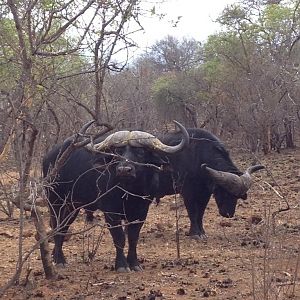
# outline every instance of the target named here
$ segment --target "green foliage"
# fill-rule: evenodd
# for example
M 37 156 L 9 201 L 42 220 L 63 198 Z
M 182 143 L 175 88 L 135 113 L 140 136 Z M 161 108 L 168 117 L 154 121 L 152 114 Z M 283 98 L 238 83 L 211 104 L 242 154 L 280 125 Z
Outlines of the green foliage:
M 262 66 L 267 63 L 272 63 L 280 58 L 286 57 L 288 59 L 290 45 L 295 37 L 295 33 L 300 33 L 300 12 L 293 5 L 293 1 L 289 1 L 282 4 L 271 4 L 262 6 L 256 5 L 248 6 L 244 4 L 237 4 L 229 6 L 223 11 L 222 15 L 218 18 L 218 22 L 223 25 L 224 31 L 209 37 L 206 44 L 204 46 L 205 62 L 202 68 L 208 81 L 215 81 L 226 78 L 229 74 L 234 75 L 235 72 L 247 74 L 259 60 Z
M 294 10 L 290 7 L 285 6 L 281 5 L 268 5 L 263 12 L 261 16 L 258 21 L 260 24 L 260 30 L 259 34 L 262 39 L 269 42 L 270 45 L 279 46 L 288 46 L 284 43 L 288 42 L 289 44 L 293 35 L 293 31 L 297 31 L 300 29 L 299 25 L 300 25 L 298 18 L 298 23 L 293 17 Z
M 285 29 L 281 27 L 288 24 L 290 25 L 293 20 L 293 9 L 290 7 L 282 5 L 268 5 L 263 12 L 260 19 L 261 23 L 264 24 L 265 28 L 269 28 L 271 30 L 280 30 Z
M 202 71 L 199 67 L 198 69 L 193 69 L 187 72 L 170 72 L 159 77 L 154 83 L 152 87 L 152 96 L 158 105 L 159 106 L 170 106 L 170 105 L 179 107 L 188 103 L 195 103 L 202 100 L 199 96 L 201 93 L 201 85 L 203 81 L 202 76 L 203 76 Z
M 175 104 L 179 100 L 177 99 L 176 98 L 176 93 L 178 89 L 176 77 L 175 73 L 168 73 L 158 78 L 154 83 L 152 89 L 152 93 L 153 97 L 158 104 L 159 105 L 163 104 L 166 105 L 170 105 Z
M 220 76 L 221 72 L 222 73 L 224 66 L 217 58 L 209 60 L 208 61 L 204 63 L 202 67 L 204 78 L 205 79 L 210 82 L 217 81 L 217 80 Z
M 51 10 L 59 8 L 64 2 L 65 1 L 46 0 L 42 0 L 40 1 L 39 2 L 39 6 L 42 10 L 47 11 L 51 11 Z
M 10 89 L 15 82 L 15 78 L 17 78 L 19 73 L 19 66 L 15 63 L 15 51 L 18 51 L 18 56 L 19 56 L 17 36 L 14 23 L 11 19 L 7 18 L 0 18 L 0 41 L 1 39 L 0 48 L 0 76 L 1 80 L 0 83 L 0 87 L 6 87 L 6 89 Z
M 1 77 L 0 88 L 6 90 L 10 90 L 14 88 L 17 83 L 15 79 L 19 78 L 21 70 L 20 66 L 22 65 L 19 46 L 18 43 L 18 37 L 14 21 L 8 16 L 0 19 L 0 79 Z M 45 78 L 52 80 L 53 78 L 63 76 L 70 73 L 78 72 L 83 69 L 87 62 L 87 61 L 78 55 L 50 56 L 40 59 L 40 57 L 31 52 L 29 41 L 30 37 L 28 35 L 29 32 L 24 32 L 26 46 L 26 50 L 33 64 L 32 74 L 36 82 L 46 84 Z M 50 44 L 40 45 L 37 48 L 38 51 L 42 51 L 50 53 L 62 51 L 73 48 L 77 41 L 76 37 L 63 34 L 60 38 Z M 58 5 L 61 5 L 62 1 L 39 1 L 39 7 L 43 9 L 46 14 L 45 10 L 49 9 L 49 10 Z M 48 34 L 56 31 L 61 26 L 60 21 L 54 20 L 51 28 Z M 37 22 L 39 18 L 38 14 L 34 14 L 32 17 L 33 22 Z M 36 93 L 40 93 L 45 89 L 38 88 Z M 36 32 L 35 35 L 41 35 L 41 32 Z
M 232 32 L 226 32 L 218 34 L 209 37 L 206 44 L 204 46 L 204 62 L 201 66 L 201 69 L 203 72 L 204 79 L 210 82 L 215 82 L 227 80 L 229 75 L 237 72 L 232 69 L 237 68 L 239 72 L 245 72 L 247 68 L 246 67 L 246 59 L 240 39 L 236 33 Z M 247 46 L 250 48 L 250 45 Z
M 225 8 L 222 14 L 217 20 L 220 24 L 231 30 L 234 29 L 242 29 L 247 26 L 248 13 L 247 10 L 240 5 L 236 4 L 232 4 L 232 5 Z

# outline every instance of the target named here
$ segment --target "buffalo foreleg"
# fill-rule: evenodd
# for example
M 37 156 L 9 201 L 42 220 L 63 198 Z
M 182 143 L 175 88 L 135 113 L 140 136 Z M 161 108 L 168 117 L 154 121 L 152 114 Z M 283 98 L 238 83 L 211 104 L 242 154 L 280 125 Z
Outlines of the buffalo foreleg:
M 192 189 L 186 189 L 185 193 L 182 194 L 184 201 L 188 214 L 190 221 L 190 227 L 188 235 L 192 238 L 197 239 L 203 239 L 207 238 L 205 231 L 203 227 L 203 219 L 204 213 L 211 195 L 211 193 L 204 189 L 196 192 Z
M 127 202 L 126 211 L 126 215 L 128 223 L 127 227 L 128 245 L 128 250 L 127 261 L 131 270 L 137 271 L 141 271 L 143 270 L 141 266 L 138 261 L 137 252 L 137 246 L 141 229 L 146 219 L 150 203 L 152 203 L 148 200 L 144 200 L 140 198 L 132 198 Z
M 127 261 L 131 270 L 137 271 L 141 271 L 143 270 L 141 266 L 138 261 L 137 254 L 137 247 L 139 236 L 139 234 L 144 222 L 139 222 L 135 224 L 132 224 L 129 223 L 127 228 L 128 238 L 128 250 Z
M 129 272 L 130 270 L 128 263 L 124 254 L 125 240 L 125 234 L 120 219 L 115 219 L 115 216 L 112 214 L 105 213 L 105 219 L 109 227 L 108 228 L 112 237 L 116 251 L 115 268 L 116 272 Z

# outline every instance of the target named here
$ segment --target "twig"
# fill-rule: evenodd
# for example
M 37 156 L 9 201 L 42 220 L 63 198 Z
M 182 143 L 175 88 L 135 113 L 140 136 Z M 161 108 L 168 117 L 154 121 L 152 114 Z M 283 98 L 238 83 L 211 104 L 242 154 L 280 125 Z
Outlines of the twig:
M 286 203 L 287 207 L 285 208 L 281 208 L 278 210 L 272 213 L 272 218 L 274 222 L 274 220 L 275 216 L 280 213 L 286 211 L 290 210 L 290 206 L 287 200 L 286 200 L 285 196 L 281 195 L 272 185 L 265 181 L 263 182 L 272 190 L 273 190 L 276 195 Z
M 279 191 L 278 191 L 271 185 L 268 182 L 264 181 L 263 181 L 279 198 L 285 202 L 286 206 L 285 208 L 281 208 L 276 211 L 272 213 L 272 219 L 273 233 L 275 233 L 275 218 L 277 214 L 290 210 L 290 206 L 288 201 L 285 196 L 283 191 L 278 183 L 274 177 L 272 173 L 268 168 L 269 167 L 265 166 L 265 170 L 266 170 L 268 175 L 272 178 L 273 182 L 275 182 L 276 186 L 278 187 Z M 258 163 L 261 163 L 260 159 L 252 152 L 252 154 Z
M 26 278 L 25 276 L 24 286 L 26 286 L 27 285 L 29 281 L 29 277 L 33 269 L 32 268 L 28 268 L 30 269 L 27 269 Z
M 292 295 L 295 295 L 295 286 L 296 284 L 300 284 L 300 283 L 298 283 L 296 282 L 298 277 L 299 277 L 298 274 L 299 269 L 300 265 L 300 243 L 298 246 L 298 252 L 296 265 L 295 269 L 294 282 L 292 293 Z

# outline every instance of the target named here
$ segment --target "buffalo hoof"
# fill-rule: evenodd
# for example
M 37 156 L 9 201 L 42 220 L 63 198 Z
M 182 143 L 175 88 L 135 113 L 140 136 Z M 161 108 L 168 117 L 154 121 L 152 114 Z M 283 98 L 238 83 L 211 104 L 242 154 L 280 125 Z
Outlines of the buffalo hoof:
M 136 266 L 131 267 L 131 270 L 137 272 L 142 272 L 143 270 L 143 269 L 140 265 L 136 265 Z
M 198 241 L 206 241 L 207 239 L 207 235 L 205 234 L 197 234 L 193 235 L 189 235 L 190 238 Z
M 128 267 L 120 267 L 115 270 L 119 273 L 126 273 L 131 272 L 130 268 Z
M 66 263 L 56 263 L 55 266 L 59 269 L 67 268 L 66 267 Z
M 208 236 L 204 233 L 200 233 L 202 234 L 199 234 L 200 239 L 203 240 L 207 240 L 208 238 Z
M 201 239 L 199 235 L 195 234 L 196 235 L 189 235 L 190 238 L 194 240 L 201 240 Z

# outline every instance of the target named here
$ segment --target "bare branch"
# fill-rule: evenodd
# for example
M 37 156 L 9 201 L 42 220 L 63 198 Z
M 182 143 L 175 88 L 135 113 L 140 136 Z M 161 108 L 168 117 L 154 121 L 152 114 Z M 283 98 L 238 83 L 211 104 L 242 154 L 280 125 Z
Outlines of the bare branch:
M 95 2 L 95 0 L 89 0 L 87 4 L 73 17 L 56 31 L 56 32 L 49 36 L 44 38 L 41 42 L 41 44 L 48 44 L 52 43 L 58 39 L 66 30 L 69 26 L 71 26 L 78 17 L 84 14 Z M 68 4 L 74 1 L 72 1 L 65 5 L 70 5 Z

